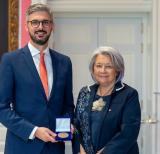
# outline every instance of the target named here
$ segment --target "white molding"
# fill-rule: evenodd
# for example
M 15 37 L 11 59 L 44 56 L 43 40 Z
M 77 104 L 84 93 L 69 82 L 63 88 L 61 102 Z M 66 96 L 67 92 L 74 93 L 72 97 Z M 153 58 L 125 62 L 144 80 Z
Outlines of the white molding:
M 160 56 L 160 28 L 159 30 L 160 22 L 160 5 L 159 0 L 153 0 L 153 10 L 151 16 L 152 14 L 152 53 L 153 51 L 152 60 L 153 61 L 152 68 L 153 72 L 152 73 L 152 82 L 153 88 L 152 86 L 153 92 L 157 92 L 158 93 L 153 93 L 152 102 L 152 114 L 156 114 L 155 115 L 158 121 L 160 120 L 160 101 L 160 97 L 159 93 L 160 89 L 160 80 L 159 82 L 160 74 L 160 60 L 159 62 Z M 154 146 L 154 148 L 151 153 L 158 154 L 160 153 L 160 148 L 158 144 L 160 141 L 160 134 L 159 130 L 160 126 L 158 123 L 155 128 L 155 129 L 152 130 L 152 142 Z
M 37 3 L 41 3 L 46 4 L 47 2 L 47 0 L 31 0 L 32 5 L 33 4 Z
M 151 12 L 152 8 L 152 2 L 150 1 L 130 1 L 124 0 L 120 1 L 120 0 L 113 1 L 99 0 L 95 1 L 87 0 L 81 0 L 77 1 L 73 0 L 52 0 L 48 0 L 47 2 L 49 6 L 50 6 L 53 8 L 54 12 Z

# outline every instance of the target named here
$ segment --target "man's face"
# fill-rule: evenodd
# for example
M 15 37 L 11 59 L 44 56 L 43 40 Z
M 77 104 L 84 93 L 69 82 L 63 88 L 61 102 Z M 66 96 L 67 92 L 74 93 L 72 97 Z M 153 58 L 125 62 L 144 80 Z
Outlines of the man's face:
M 31 14 L 28 18 L 27 25 L 27 31 L 29 32 L 30 38 L 32 43 L 39 45 L 45 45 L 47 43 L 53 29 L 53 24 L 51 19 L 47 12 L 43 11 L 38 11 L 40 12 L 35 12 Z

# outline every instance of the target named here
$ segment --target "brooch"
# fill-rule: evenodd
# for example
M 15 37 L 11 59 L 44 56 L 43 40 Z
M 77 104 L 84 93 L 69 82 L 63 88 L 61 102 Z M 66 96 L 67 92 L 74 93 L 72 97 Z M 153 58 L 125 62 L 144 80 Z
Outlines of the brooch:
M 102 98 L 99 99 L 93 102 L 92 111 L 101 111 L 105 105 L 106 104 L 105 101 L 104 102 Z

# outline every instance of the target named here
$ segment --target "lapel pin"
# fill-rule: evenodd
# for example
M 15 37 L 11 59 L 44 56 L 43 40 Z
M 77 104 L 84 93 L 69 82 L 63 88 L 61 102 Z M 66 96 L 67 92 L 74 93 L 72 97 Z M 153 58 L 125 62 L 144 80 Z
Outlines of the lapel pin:
M 113 110 L 109 109 L 109 113 L 110 112 Z

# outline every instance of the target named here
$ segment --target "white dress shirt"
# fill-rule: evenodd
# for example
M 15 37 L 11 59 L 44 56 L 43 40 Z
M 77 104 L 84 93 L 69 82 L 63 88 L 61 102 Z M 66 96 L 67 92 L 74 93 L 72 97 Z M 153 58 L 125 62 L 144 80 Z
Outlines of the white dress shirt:
M 48 80 L 49 96 L 49 98 L 51 93 L 53 82 L 53 73 L 52 62 L 49 50 L 49 47 L 47 47 L 43 52 L 45 53 L 44 58 L 45 63 L 47 71 Z M 40 75 L 39 65 L 40 61 L 40 51 L 36 48 L 29 42 L 28 45 L 30 51 L 35 65 L 38 73 Z M 29 137 L 29 139 L 34 139 L 35 136 L 34 135 L 38 127 L 36 126 L 32 131 Z

